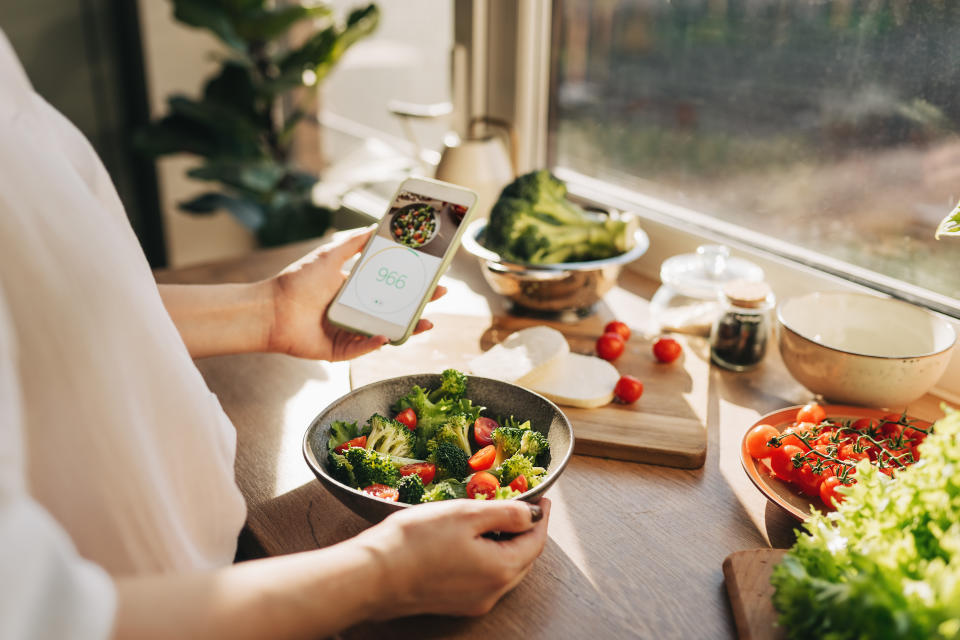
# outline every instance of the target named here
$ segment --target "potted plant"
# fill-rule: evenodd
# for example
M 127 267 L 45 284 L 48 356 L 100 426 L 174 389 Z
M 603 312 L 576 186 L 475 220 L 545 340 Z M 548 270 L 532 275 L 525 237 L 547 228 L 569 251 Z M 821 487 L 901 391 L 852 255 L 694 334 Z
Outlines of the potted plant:
M 141 151 L 154 157 L 176 153 L 189 153 L 201 158 L 201 163 L 187 172 L 192 178 L 217 184 L 215 188 L 178 205 L 183 211 L 202 215 L 225 209 L 255 233 L 264 247 L 322 234 L 329 224 L 330 211 L 315 204 L 310 195 L 318 177 L 295 166 L 291 161 L 292 132 L 312 110 L 315 92 L 296 90 L 315 87 L 329 73 L 349 47 L 375 30 L 380 12 L 374 4 L 353 10 L 342 20 L 337 20 L 329 6 L 297 2 L 275 7 L 266 0 L 173 0 L 174 17 L 184 24 L 208 30 L 229 47 L 218 72 L 207 81 L 198 100 L 178 94 L 168 98 L 169 113 L 139 132 L 134 143 Z M 315 32 L 299 45 L 291 48 L 288 37 L 292 28 L 308 20 L 317 25 Z

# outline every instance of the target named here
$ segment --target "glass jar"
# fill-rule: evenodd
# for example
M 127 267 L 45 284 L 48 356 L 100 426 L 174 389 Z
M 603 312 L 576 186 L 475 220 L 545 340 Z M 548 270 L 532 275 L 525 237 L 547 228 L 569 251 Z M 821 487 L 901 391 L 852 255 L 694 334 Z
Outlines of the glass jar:
M 661 287 L 656 291 L 651 301 L 651 315 L 657 326 L 657 330 L 708 336 L 712 325 L 720 312 L 719 293 L 724 284 L 733 280 L 761 281 L 764 277 L 763 270 L 758 266 L 744 259 L 730 256 L 730 248 L 722 245 L 703 245 L 697 248 L 696 253 L 676 255 L 664 261 L 660 270 Z
M 720 367 L 735 371 L 745 371 L 756 367 L 762 360 L 765 355 L 770 332 L 769 314 L 774 305 L 774 296 L 767 282 L 732 281 L 722 286 L 721 299 L 722 310 L 712 327 L 710 336 L 711 360 Z

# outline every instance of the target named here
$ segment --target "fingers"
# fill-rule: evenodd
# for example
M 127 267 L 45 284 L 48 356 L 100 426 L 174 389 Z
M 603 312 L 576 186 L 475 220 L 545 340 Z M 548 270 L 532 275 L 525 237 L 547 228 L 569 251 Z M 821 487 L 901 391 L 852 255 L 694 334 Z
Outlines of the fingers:
M 472 513 L 470 514 L 471 524 L 477 534 L 481 534 L 493 531 L 501 532 L 520 533 L 530 530 L 543 515 L 541 506 L 518 500 L 496 501 L 489 502 L 481 501 L 472 506 Z
M 423 332 L 433 328 L 434 324 L 429 320 L 424 318 L 419 320 L 414 330 L 413 334 L 415 335 Z
M 447 293 L 448 289 L 442 285 L 438 285 L 435 289 L 430 300 L 433 301 L 441 297 Z
M 325 253 L 338 264 L 344 263 L 352 256 L 361 250 L 369 239 L 373 231 L 373 227 L 364 227 L 339 234 L 326 246 Z
M 339 354 L 338 360 L 350 360 L 361 356 L 376 350 L 388 343 L 389 339 L 385 336 L 380 335 L 369 337 L 365 337 L 357 335 L 357 337 L 353 339 L 344 346 L 342 354 Z

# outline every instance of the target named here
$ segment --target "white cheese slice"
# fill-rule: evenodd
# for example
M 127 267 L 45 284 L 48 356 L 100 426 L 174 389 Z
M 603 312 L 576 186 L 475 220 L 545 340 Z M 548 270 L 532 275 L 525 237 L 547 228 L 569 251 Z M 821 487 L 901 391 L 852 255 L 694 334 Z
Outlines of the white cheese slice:
M 569 354 L 569 346 L 563 334 L 556 330 L 545 326 L 535 326 L 512 333 L 502 342 L 470 361 L 469 368 L 475 375 L 523 384 L 525 379 L 539 376 L 554 367 L 564 355 Z
M 575 353 L 567 353 L 558 364 L 542 375 L 525 381 L 523 385 L 559 404 L 576 407 L 591 408 L 602 406 L 612 401 L 614 397 L 614 389 L 620 377 L 616 368 L 608 362 L 599 358 Z

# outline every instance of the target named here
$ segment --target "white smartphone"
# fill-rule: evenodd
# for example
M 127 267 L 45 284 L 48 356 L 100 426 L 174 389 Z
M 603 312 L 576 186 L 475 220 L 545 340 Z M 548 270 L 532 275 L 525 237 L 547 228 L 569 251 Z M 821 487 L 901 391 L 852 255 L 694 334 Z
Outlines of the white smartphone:
M 329 307 L 326 315 L 333 325 L 367 335 L 385 335 L 394 344 L 401 344 L 411 335 L 442 274 L 459 246 L 460 238 L 473 211 L 477 196 L 473 191 L 451 184 L 424 178 L 409 178 L 401 184 L 388 209 L 341 289 Z

